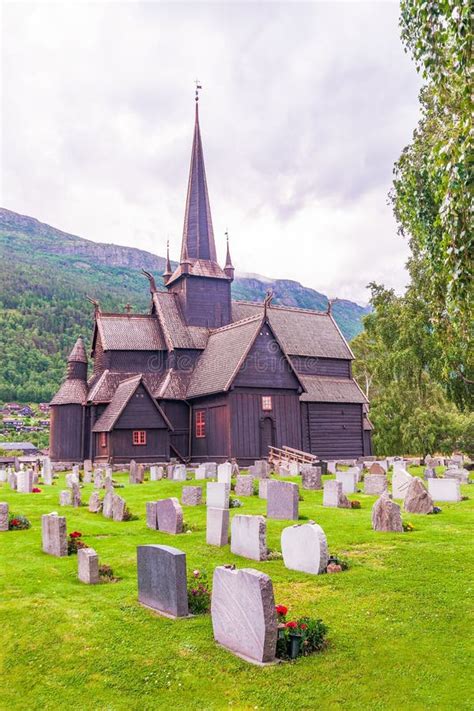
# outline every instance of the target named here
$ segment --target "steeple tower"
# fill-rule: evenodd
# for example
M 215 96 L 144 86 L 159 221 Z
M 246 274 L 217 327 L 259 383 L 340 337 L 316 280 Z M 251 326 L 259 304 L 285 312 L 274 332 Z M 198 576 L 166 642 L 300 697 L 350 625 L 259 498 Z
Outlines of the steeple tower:
M 169 239 L 167 242 L 167 250 L 166 265 L 165 270 L 163 274 L 163 280 L 165 285 L 167 284 L 169 280 L 172 275 L 170 259 L 169 252 Z
M 227 277 L 232 280 L 234 279 L 234 269 L 230 255 L 229 240 L 228 232 L 226 230 L 226 260 L 225 264 L 224 271 Z

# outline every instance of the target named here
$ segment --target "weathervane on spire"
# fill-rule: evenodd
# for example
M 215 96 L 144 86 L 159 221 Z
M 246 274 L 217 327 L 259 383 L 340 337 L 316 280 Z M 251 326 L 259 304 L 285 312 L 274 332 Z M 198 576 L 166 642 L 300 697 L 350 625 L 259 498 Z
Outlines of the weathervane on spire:
M 202 90 L 202 86 L 199 80 L 197 78 L 195 81 L 196 90 L 195 88 L 195 99 L 196 105 L 199 101 L 199 91 Z

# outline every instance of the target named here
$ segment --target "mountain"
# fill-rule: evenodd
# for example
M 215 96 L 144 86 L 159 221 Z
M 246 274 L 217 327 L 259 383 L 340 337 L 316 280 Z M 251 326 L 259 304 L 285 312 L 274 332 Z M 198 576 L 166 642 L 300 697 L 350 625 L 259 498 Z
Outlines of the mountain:
M 157 286 L 163 285 L 161 277 L 165 264 L 164 258 L 136 248 L 94 242 L 59 230 L 30 217 L 0 208 L 0 353 L 0 400 L 48 401 L 64 375 L 65 357 L 78 335 L 83 335 L 88 341 L 92 331 L 92 308 L 85 296 L 99 300 L 103 311 L 120 311 L 129 301 L 136 312 L 146 312 L 149 307 L 148 283 L 140 273 L 142 267 L 157 275 Z M 257 275 L 237 275 L 232 287 L 233 299 L 262 301 L 269 287 L 274 290 L 274 303 L 320 310 L 327 309 L 327 296 L 291 280 L 273 280 Z M 333 305 L 334 317 L 346 338 L 351 339 L 362 330 L 362 319 L 370 309 L 345 300 L 336 300 Z

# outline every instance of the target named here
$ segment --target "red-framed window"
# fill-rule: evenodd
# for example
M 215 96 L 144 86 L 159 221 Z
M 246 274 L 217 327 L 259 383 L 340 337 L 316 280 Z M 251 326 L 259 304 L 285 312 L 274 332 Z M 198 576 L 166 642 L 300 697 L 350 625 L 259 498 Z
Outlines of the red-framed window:
M 105 432 L 101 432 L 100 435 L 100 447 L 105 448 L 107 447 L 107 433 Z
M 199 410 L 195 412 L 195 434 L 196 438 L 205 438 L 206 434 L 206 414 L 205 410 Z
M 133 445 L 146 445 L 146 431 L 133 431 Z
M 262 410 L 265 411 L 271 411 L 272 409 L 272 397 L 270 396 L 262 396 Z

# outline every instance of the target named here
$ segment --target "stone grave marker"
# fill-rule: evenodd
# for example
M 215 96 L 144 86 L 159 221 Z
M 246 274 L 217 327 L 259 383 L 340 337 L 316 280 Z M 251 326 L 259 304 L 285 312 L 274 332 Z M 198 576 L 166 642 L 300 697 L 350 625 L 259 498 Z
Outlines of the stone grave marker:
M 253 485 L 254 477 L 250 475 L 242 475 L 238 474 L 236 481 L 235 492 L 236 496 L 253 496 Z
M 16 473 L 12 471 L 8 476 L 8 483 L 10 487 L 11 490 L 17 490 L 18 483 L 17 480 L 17 473 Z
M 323 489 L 323 506 L 328 507 L 351 508 L 350 502 L 343 492 L 341 482 L 334 480 L 328 480 L 324 482 Z
M 195 474 L 195 479 L 198 480 L 205 480 L 207 477 L 207 470 L 205 465 L 204 464 L 200 464 L 196 469 Z
M 72 505 L 75 507 L 80 507 L 82 502 L 81 499 L 81 492 L 80 487 L 78 483 L 73 482 L 71 490 Z
M 433 512 L 433 500 L 419 477 L 413 477 L 411 482 L 409 484 L 404 501 L 404 510 L 410 513 L 423 514 L 429 514 Z
M 166 616 L 175 618 L 188 616 L 187 578 L 186 571 L 186 554 L 182 551 L 170 546 L 162 545 L 143 545 L 137 547 L 138 598 L 140 603 Z
M 102 503 L 100 499 L 100 494 L 96 491 L 90 495 L 88 506 L 88 510 L 93 513 L 100 513 L 102 510 Z
M 342 483 L 342 489 L 344 494 L 352 494 L 356 492 L 357 486 L 357 476 L 355 472 L 347 471 L 336 471 L 336 480 Z
M 98 555 L 94 549 L 90 548 L 83 548 L 77 550 L 78 568 L 78 577 L 80 581 L 86 584 L 99 584 L 99 560 Z
M 337 466 L 336 461 L 328 461 L 327 464 L 327 473 L 335 475 L 336 474 Z
M 158 526 L 157 511 L 157 501 L 146 502 L 146 523 L 148 528 L 152 529 L 157 530 Z
M 259 561 L 265 560 L 267 556 L 266 539 L 266 522 L 264 516 L 240 515 L 235 515 L 232 520 L 231 527 L 231 552 L 237 555 Z
M 322 528 L 317 524 L 312 522 L 300 525 L 297 524 L 283 529 L 281 536 L 281 544 L 284 563 L 285 567 L 289 569 L 312 574 L 320 574 L 325 572 L 328 563 L 329 555 L 326 536 Z
M 269 478 L 271 469 L 269 464 L 267 460 L 256 460 L 254 464 L 252 473 L 256 478 L 263 479 Z
M 137 478 L 138 470 L 138 466 L 136 461 L 132 459 L 130 462 L 129 475 L 129 484 L 136 484 L 138 483 Z
M 184 486 L 182 492 L 181 501 L 183 505 L 193 506 L 197 506 L 202 504 L 202 487 L 198 486 Z
M 176 481 L 186 481 L 186 468 L 184 464 L 176 464 L 173 471 L 173 480 Z
M 267 518 L 279 520 L 298 520 L 299 498 L 299 494 L 298 485 L 294 483 L 275 480 L 269 480 L 267 488 Z
M 231 476 L 234 477 L 238 476 L 240 472 L 240 468 L 239 467 L 236 459 L 232 457 L 231 462 Z
M 126 502 L 122 497 L 116 494 L 113 494 L 112 505 L 112 517 L 114 521 L 120 522 L 124 521 L 127 509 Z
M 434 501 L 449 502 L 461 502 L 461 497 L 460 482 L 456 479 L 442 478 L 444 479 L 428 479 L 428 492 Z
M 301 470 L 302 484 L 302 488 L 306 490 L 318 490 L 323 488 L 322 484 L 321 475 L 321 467 L 308 465 L 302 465 Z
M 275 659 L 277 635 L 277 623 L 272 580 L 265 574 L 252 569 L 244 569 L 238 570 L 223 566 L 219 566 L 214 570 L 211 607 L 211 614 L 214 637 L 217 643 L 247 661 L 258 664 L 274 663 Z
M 376 475 L 385 475 L 386 471 L 384 467 L 382 466 L 381 462 L 378 461 L 373 463 L 369 466 L 369 474 Z
M 157 520 L 158 530 L 172 534 L 180 534 L 183 530 L 183 514 L 181 506 L 177 498 L 173 497 L 160 500 L 156 502 Z
M 406 462 L 402 459 L 394 459 L 392 463 L 393 473 L 395 473 L 398 471 L 406 471 Z
M 41 519 L 42 533 L 42 550 L 46 553 L 58 557 L 64 557 L 68 555 L 66 519 L 64 516 L 60 516 L 55 512 L 42 515 Z
M 104 479 L 103 474 L 101 470 L 96 470 L 94 473 L 94 488 L 98 489 L 102 489 L 104 486 Z
M 145 469 L 144 465 L 142 464 L 138 464 L 136 468 L 136 476 L 135 476 L 137 485 L 138 484 L 140 484 L 144 483 Z
M 8 503 L 4 502 L 0 502 L 0 532 L 9 531 L 9 508 Z
M 217 472 L 217 479 L 219 483 L 231 484 L 232 465 L 229 462 L 218 465 Z
M 70 489 L 65 489 L 67 490 L 63 490 L 60 492 L 60 496 L 59 505 L 62 506 L 72 506 L 72 493 Z
M 33 485 L 33 472 L 29 469 L 27 470 L 20 470 L 17 474 L 17 491 L 20 493 L 32 493 Z
M 364 493 L 367 495 L 380 495 L 388 490 L 388 485 L 387 478 L 385 474 L 371 474 L 366 474 L 364 481 Z
M 395 470 L 392 475 L 392 495 L 393 499 L 404 499 L 408 489 L 408 487 L 413 478 L 408 472 L 400 468 Z
M 8 477 L 6 469 L 2 467 L 1 469 L 0 467 L 0 483 L 3 483 L 7 481 L 7 477 Z
M 462 468 L 448 468 L 444 473 L 444 478 L 451 478 L 458 479 L 461 484 L 469 484 L 469 470 Z
M 108 489 L 105 494 L 102 505 L 102 513 L 104 517 L 112 519 L 113 517 L 113 504 L 114 494 L 113 489 Z
M 372 527 L 374 531 L 385 532 L 403 532 L 402 519 L 401 520 L 400 506 L 391 499 L 387 491 L 385 491 L 374 504 L 372 511 Z
M 150 468 L 150 481 L 158 481 L 163 479 L 164 475 L 164 469 L 162 466 L 152 465 Z
M 260 479 L 259 482 L 259 492 L 258 494 L 260 499 L 267 499 L 268 489 L 268 485 L 269 479 Z
M 229 509 L 207 507 L 206 526 L 206 540 L 207 544 L 217 546 L 224 546 L 228 544 L 229 527 L 230 513 Z
M 203 465 L 206 467 L 206 477 L 209 478 L 216 478 L 217 476 L 217 463 L 215 462 L 207 462 Z
M 208 507 L 219 508 L 229 508 L 230 486 L 229 484 L 214 482 L 208 482 L 206 489 L 206 504 Z

